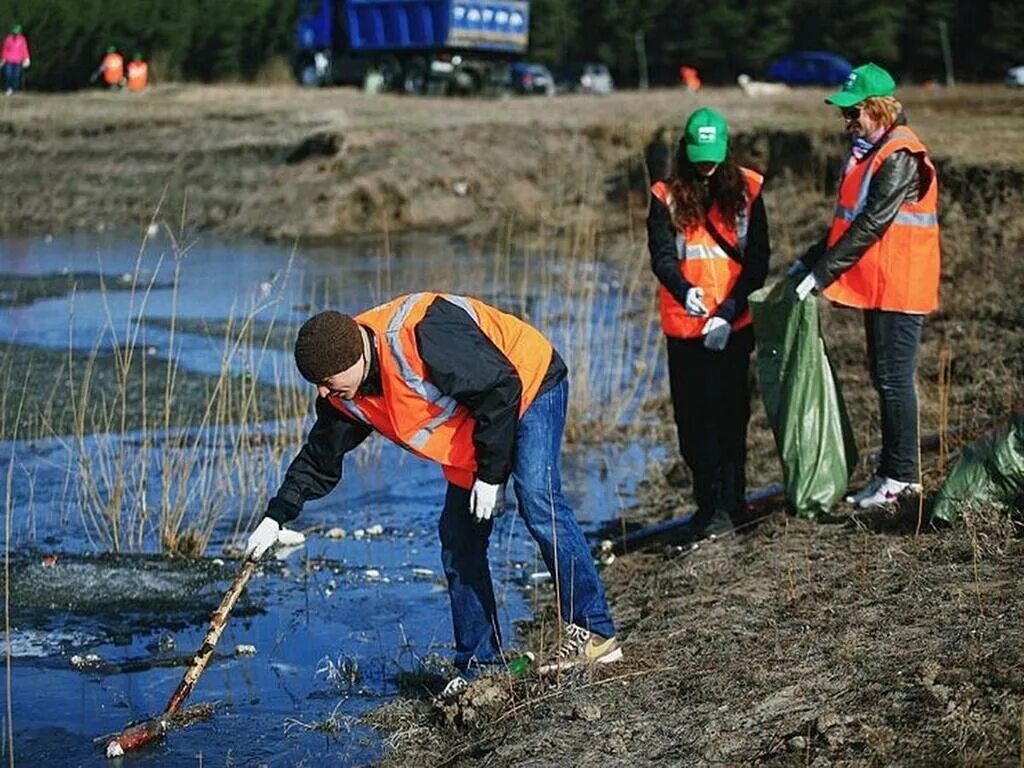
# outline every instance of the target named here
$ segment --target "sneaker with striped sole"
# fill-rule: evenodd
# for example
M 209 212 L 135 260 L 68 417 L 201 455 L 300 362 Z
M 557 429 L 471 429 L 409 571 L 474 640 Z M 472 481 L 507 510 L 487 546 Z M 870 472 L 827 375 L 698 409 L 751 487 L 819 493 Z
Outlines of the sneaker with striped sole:
M 546 674 L 583 665 L 612 663 L 623 659 L 623 653 L 616 637 L 604 638 L 580 626 L 571 623 L 566 625 L 564 641 L 555 653 L 551 660 L 539 667 L 539 673 Z

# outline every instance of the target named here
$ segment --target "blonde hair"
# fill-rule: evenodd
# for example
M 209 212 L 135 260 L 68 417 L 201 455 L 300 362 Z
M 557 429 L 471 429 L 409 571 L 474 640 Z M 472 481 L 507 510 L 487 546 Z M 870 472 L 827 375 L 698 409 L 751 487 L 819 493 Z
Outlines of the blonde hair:
M 887 129 L 894 125 L 903 108 L 901 103 L 895 98 L 891 96 L 878 96 L 867 98 L 859 104 L 860 108 L 875 122 Z

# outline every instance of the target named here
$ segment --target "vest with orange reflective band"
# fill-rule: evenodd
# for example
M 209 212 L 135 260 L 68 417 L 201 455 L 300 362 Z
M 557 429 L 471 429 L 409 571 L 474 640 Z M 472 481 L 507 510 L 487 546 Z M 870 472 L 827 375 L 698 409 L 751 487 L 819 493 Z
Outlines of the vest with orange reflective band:
M 115 52 L 106 54 L 102 60 L 102 64 L 104 81 L 109 85 L 115 85 L 120 83 L 124 75 L 124 68 L 123 57 L 119 54 Z
M 922 142 L 908 126 L 896 126 L 881 146 L 847 172 L 840 185 L 837 206 L 827 240 L 829 248 L 834 245 L 863 211 L 872 179 L 887 158 L 897 151 L 908 151 L 918 156 L 922 169 L 920 185 L 923 192 L 917 201 L 902 203 L 894 220 L 878 241 L 871 245 L 857 262 L 824 290 L 824 296 L 839 304 L 864 309 L 877 309 L 923 315 L 937 309 L 940 271 L 940 240 L 937 209 L 938 187 L 935 169 Z
M 332 395 L 328 401 L 336 408 L 354 419 L 371 427 L 410 452 L 441 464 L 448 481 L 462 488 L 471 489 L 477 465 L 473 439 L 475 423 L 468 409 L 440 391 L 427 377 L 427 369 L 416 344 L 415 329 L 436 298 L 442 298 L 463 309 L 510 362 L 520 377 L 522 388 L 519 407 L 520 417 L 534 400 L 551 363 L 554 347 L 541 333 L 527 323 L 473 298 L 437 293 L 418 293 L 398 297 L 387 303 L 356 316 L 356 322 L 374 331 L 382 393 L 378 395 L 359 395 L 350 402 Z
M 703 224 L 691 230 L 677 232 L 676 243 L 681 275 L 687 283 L 704 290 L 703 302 L 711 316 L 728 297 L 744 268 L 722 248 Z M 713 204 L 706 217 L 723 240 L 742 254 L 745 248 L 751 209 L 763 186 L 764 176 L 752 170 L 741 167 L 746 185 L 746 207 L 736 221 L 725 221 L 717 204 Z M 679 302 L 664 286 L 659 284 L 660 311 L 662 327 L 666 335 L 681 338 L 700 338 L 708 317 L 690 317 Z M 673 205 L 669 183 L 660 180 L 651 186 L 652 193 L 672 211 Z M 749 308 L 733 321 L 732 328 L 736 330 L 752 323 Z
M 148 64 L 143 61 L 130 61 L 127 66 L 127 80 L 128 88 L 133 91 L 141 91 L 148 85 Z

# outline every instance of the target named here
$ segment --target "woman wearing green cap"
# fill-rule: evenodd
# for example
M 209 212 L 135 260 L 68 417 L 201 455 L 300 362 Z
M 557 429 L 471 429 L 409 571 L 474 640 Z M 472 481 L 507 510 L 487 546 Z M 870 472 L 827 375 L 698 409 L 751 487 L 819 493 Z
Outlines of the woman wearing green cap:
M 728 151 L 728 125 L 714 109 L 702 108 L 690 115 L 675 151 L 672 175 L 653 184 L 648 223 L 648 242 L 652 268 L 659 281 L 661 323 L 666 337 L 671 395 L 681 454 L 692 473 L 697 511 L 688 527 L 691 538 L 700 538 L 712 524 L 744 523 L 746 436 L 750 412 L 748 369 L 754 342 L 747 296 L 764 284 L 770 256 L 767 219 L 761 194 L 763 175 L 738 165 Z
M 940 261 L 936 171 L 920 138 L 907 126 L 901 103 L 894 98 L 895 82 L 880 66 L 870 63 L 854 69 L 841 90 L 825 99 L 837 108 L 853 144 L 839 186 L 837 205 L 828 234 L 789 269 L 801 300 L 815 289 L 838 305 L 857 308 L 864 312 L 869 370 L 881 407 L 882 449 L 878 472 L 863 489 L 847 497 L 847 501 L 864 508 L 886 505 L 907 492 L 920 492 L 918 456 L 918 404 L 915 383 L 916 367 L 924 316 L 937 308 Z
M 9 34 L 5 36 L 0 53 L 3 63 L 3 69 L 6 91 L 6 95 L 12 95 L 21 88 L 23 69 L 28 68 L 30 64 L 30 54 L 27 40 L 20 24 L 14 24 Z

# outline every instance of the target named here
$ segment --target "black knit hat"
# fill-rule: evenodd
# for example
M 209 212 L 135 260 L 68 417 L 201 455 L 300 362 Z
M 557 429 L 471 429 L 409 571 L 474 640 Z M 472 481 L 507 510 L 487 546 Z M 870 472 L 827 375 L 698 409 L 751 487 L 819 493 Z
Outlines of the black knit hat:
M 353 366 L 363 354 L 363 342 L 358 324 L 352 317 L 329 309 L 308 319 L 299 330 L 294 347 L 295 362 L 301 375 L 311 383 L 319 384 L 327 378 Z

